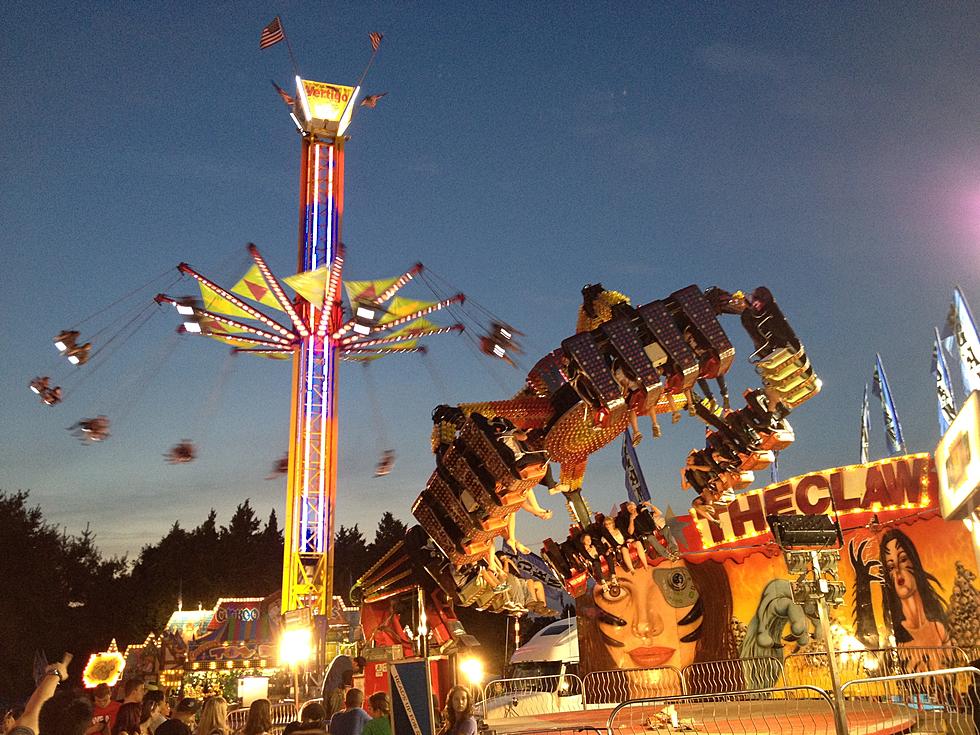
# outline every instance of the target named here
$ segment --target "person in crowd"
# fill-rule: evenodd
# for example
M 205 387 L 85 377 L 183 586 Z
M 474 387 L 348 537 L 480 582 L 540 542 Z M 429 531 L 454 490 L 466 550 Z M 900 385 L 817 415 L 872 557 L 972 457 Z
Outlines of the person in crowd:
M 441 735 L 476 735 L 477 725 L 472 709 L 472 701 L 468 690 L 461 686 L 455 686 L 448 692 Z
M 218 695 L 207 698 L 203 703 L 197 729 L 194 735 L 228 735 L 227 726 L 227 703 L 223 696 Z
M 241 735 L 267 735 L 272 732 L 271 702 L 267 699 L 261 698 L 253 701 L 250 706 L 245 724 L 241 731 Z
M 109 735 L 113 729 L 121 703 L 112 699 L 112 691 L 109 685 L 103 682 L 99 684 L 93 689 L 92 696 L 94 706 L 90 726 L 87 731 L 87 735 Z
M 322 688 L 321 698 L 324 703 L 328 702 L 330 697 L 331 692 L 341 687 L 343 674 L 344 671 L 351 671 L 354 676 L 363 673 L 366 661 L 363 657 L 359 656 L 352 658 L 342 654 L 335 657 L 331 663 L 325 676 Z
M 142 704 L 130 701 L 124 701 L 120 707 L 112 731 L 112 735 L 141 735 L 141 722 Z
M 2 730 L 3 735 L 8 735 L 13 729 L 17 720 L 24 713 L 24 707 L 21 705 L 17 705 L 9 708 L 4 714 Z
M 156 735 L 191 735 L 194 728 L 199 707 L 197 699 L 186 697 L 181 699 L 173 711 L 171 717 L 157 727 Z
M 347 694 L 353 687 L 353 670 L 344 670 L 341 675 L 341 682 L 340 686 L 330 692 L 328 698 L 323 701 L 325 713 L 324 721 L 328 723 L 330 719 L 336 713 L 344 709 Z
M 352 688 L 347 692 L 345 700 L 345 709 L 334 714 L 330 719 L 328 731 L 331 735 L 362 735 L 363 728 L 373 718 L 363 709 L 364 695 L 360 689 Z
M 284 727 L 283 735 L 321 735 L 326 732 L 325 724 L 327 720 L 325 709 L 319 702 L 310 702 L 303 707 L 300 714 L 300 721 L 295 721 L 288 724 Z
M 168 704 L 162 690 L 151 690 L 146 692 L 143 698 L 140 725 L 142 735 L 154 735 L 156 728 L 165 721 L 170 712 Z
M 135 703 L 142 706 L 142 701 L 146 691 L 144 682 L 140 679 L 134 678 L 129 678 L 123 684 L 123 703 Z
M 67 680 L 68 676 L 67 668 L 73 656 L 67 652 L 60 661 L 48 665 L 20 715 L 15 722 L 9 735 L 83 735 L 90 724 L 92 715 L 92 706 L 88 699 L 76 696 L 74 692 L 64 690 L 60 693 L 56 693 L 59 684 Z
M 361 735 L 392 735 L 390 716 L 390 701 L 386 692 L 380 691 L 372 694 L 368 701 L 372 716 L 372 720 L 365 725 Z

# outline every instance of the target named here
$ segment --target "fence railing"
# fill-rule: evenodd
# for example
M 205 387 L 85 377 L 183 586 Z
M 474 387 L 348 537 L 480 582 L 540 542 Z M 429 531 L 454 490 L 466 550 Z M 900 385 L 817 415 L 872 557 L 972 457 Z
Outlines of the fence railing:
M 836 735 L 835 710 L 832 700 L 825 691 L 813 686 L 797 686 L 722 693 L 645 698 L 622 703 L 613 709 L 606 722 L 606 735 L 649 735 L 653 733 L 673 733 L 680 729 L 714 733 L 776 733 L 818 735 Z
M 783 674 L 783 666 L 781 661 L 772 657 L 759 657 L 691 663 L 680 671 L 688 694 L 701 694 L 735 692 L 750 689 L 762 689 L 776 686 Z
M 848 723 L 848 732 L 854 735 L 868 735 L 882 730 L 882 722 L 898 717 L 913 718 L 916 732 L 960 733 L 972 735 L 977 732 L 978 702 L 974 676 L 980 675 L 980 670 L 967 666 L 924 672 L 918 672 L 852 680 L 841 686 Z M 859 705 L 861 710 L 851 711 Z
M 872 677 L 887 676 L 958 667 L 968 665 L 970 660 L 962 648 L 948 646 L 944 647 L 906 647 L 849 651 L 838 651 L 835 655 L 841 682 Z M 788 686 L 808 684 L 817 686 L 827 690 L 832 689 L 829 672 L 828 654 L 823 652 L 793 654 L 786 657 L 783 664 L 783 683 Z
M 681 671 L 674 666 L 652 668 L 589 672 L 583 679 L 585 705 L 598 705 L 619 703 L 631 699 L 668 696 L 684 694 L 688 691 Z
M 541 676 L 493 680 L 484 687 L 482 702 L 477 705 L 477 711 L 486 720 L 490 721 L 508 718 L 525 717 L 532 717 L 566 711 L 579 711 L 583 709 L 583 683 L 581 678 L 573 674 Z

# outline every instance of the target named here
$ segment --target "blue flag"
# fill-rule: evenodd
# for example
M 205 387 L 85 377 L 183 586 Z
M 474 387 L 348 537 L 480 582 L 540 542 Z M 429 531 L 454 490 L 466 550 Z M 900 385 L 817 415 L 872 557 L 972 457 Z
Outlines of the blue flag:
M 945 434 L 957 412 L 956 402 L 948 369 L 943 352 L 942 341 L 938 329 L 935 332 L 935 340 L 932 359 L 932 370 L 936 380 L 938 419 L 941 435 Z
M 631 501 L 639 504 L 645 501 L 650 501 L 650 494 L 644 479 L 632 441 L 631 430 L 627 427 L 624 433 L 624 440 L 622 450 L 622 465 L 625 471 L 625 483 L 628 496 Z
M 547 606 L 560 614 L 566 607 L 574 605 L 574 600 L 565 590 L 563 585 L 552 570 L 541 557 L 533 553 L 519 553 L 516 558 L 516 564 L 521 576 L 538 580 L 543 584 Z
M 882 405 L 886 437 L 889 450 L 892 455 L 905 454 L 905 444 L 899 419 L 881 360 L 880 355 L 876 353 L 876 363 L 872 390 L 880 400 Z
M 869 459 L 870 431 L 870 415 L 868 393 L 868 387 L 866 383 L 864 390 L 862 408 L 860 438 L 859 463 L 864 464 L 868 463 Z

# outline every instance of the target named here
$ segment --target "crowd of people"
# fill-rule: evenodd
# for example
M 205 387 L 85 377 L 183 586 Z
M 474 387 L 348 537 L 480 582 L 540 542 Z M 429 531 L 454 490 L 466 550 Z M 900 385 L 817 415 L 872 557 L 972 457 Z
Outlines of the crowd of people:
M 228 702 L 220 694 L 200 699 L 187 697 L 171 702 L 160 689 L 149 689 L 137 678 L 124 680 L 115 693 L 106 683 L 87 691 L 69 685 L 67 670 L 72 655 L 66 654 L 62 660 L 47 666 L 34 692 L 24 706 L 10 707 L 3 715 L 2 735 L 273 735 L 281 730 L 273 723 L 271 702 L 267 699 L 256 699 L 250 704 L 244 725 L 235 731 L 228 726 Z M 364 691 L 353 686 L 353 674 L 363 672 L 364 660 L 359 657 L 351 661 L 352 667 L 339 672 L 338 684 L 322 702 L 310 701 L 302 708 L 299 720 L 285 725 L 281 735 L 391 735 L 391 706 L 388 694 L 380 690 L 365 700 Z M 475 735 L 476 725 L 468 692 L 463 687 L 455 687 L 447 695 L 439 735 Z

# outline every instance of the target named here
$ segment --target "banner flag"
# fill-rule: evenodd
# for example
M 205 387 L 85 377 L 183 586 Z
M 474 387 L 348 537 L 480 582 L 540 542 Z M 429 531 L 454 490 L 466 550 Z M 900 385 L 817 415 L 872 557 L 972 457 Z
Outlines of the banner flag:
M 351 304 L 362 302 L 373 302 L 397 281 L 398 277 L 391 278 L 359 281 L 349 281 L 345 280 L 343 284 Z
M 629 499 L 638 504 L 651 499 L 632 441 L 631 430 L 627 427 L 624 433 L 623 444 L 621 456 L 623 467 L 625 471 L 625 483 Z
M 948 369 L 943 352 L 942 342 L 938 329 L 936 329 L 932 360 L 932 370 L 936 380 L 938 419 L 941 436 L 945 434 L 957 412 L 956 402 Z
M 253 320 L 256 318 L 234 304 L 203 283 L 199 282 L 203 306 L 204 310 L 228 316 L 237 317 Z
M 860 437 L 859 464 L 865 464 L 869 462 L 870 426 L 870 415 L 867 383 L 864 388 L 861 421 Z
M 438 303 L 434 302 L 416 300 L 395 296 L 389 303 L 386 308 L 387 314 L 380 319 L 380 323 L 384 324 L 425 309 Z
M 889 450 L 892 455 L 905 454 L 905 444 L 899 419 L 880 356 L 876 352 L 876 363 L 872 391 L 881 400 L 887 442 Z
M 316 308 L 321 308 L 330 274 L 330 266 L 322 266 L 314 270 L 301 272 L 283 279 L 284 283 L 290 286 L 296 293 L 309 302 Z
M 964 391 L 964 395 L 968 395 L 976 390 L 980 390 L 980 341 L 975 323 L 965 298 L 957 286 L 954 290 L 953 313 L 953 333 L 958 350 Z
M 284 311 L 278 301 L 272 293 L 270 287 L 260 271 L 257 265 L 253 264 L 240 280 L 236 283 L 230 292 L 246 297 L 271 308 Z

